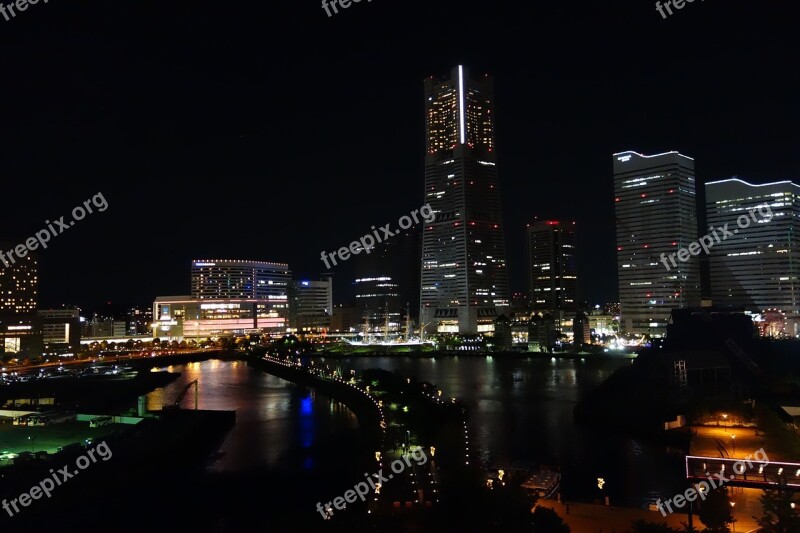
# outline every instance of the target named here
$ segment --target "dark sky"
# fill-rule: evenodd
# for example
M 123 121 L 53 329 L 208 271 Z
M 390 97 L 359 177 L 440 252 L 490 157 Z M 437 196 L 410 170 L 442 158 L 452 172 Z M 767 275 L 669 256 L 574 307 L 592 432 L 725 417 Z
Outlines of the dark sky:
M 697 0 L 664 21 L 649 1 L 543 2 L 497 2 L 365 0 L 328 19 L 318 0 L 251 2 L 52 1 L 33 5 L 10 21 L 0 18 L 0 173 L 2 188 L 0 240 L 17 243 L 100 191 L 110 203 L 107 211 L 89 216 L 54 239 L 40 257 L 42 305 L 70 303 L 92 306 L 104 301 L 150 305 L 156 295 L 187 293 L 190 259 L 224 257 L 285 261 L 300 275 L 315 275 L 324 269 L 318 253 L 345 245 L 375 226 L 394 221 L 422 204 L 423 130 L 422 78 L 445 73 L 458 62 L 495 76 L 498 152 L 512 289 L 524 290 L 524 225 L 535 216 L 578 220 L 582 285 L 587 299 L 596 303 L 616 299 L 611 153 L 631 149 L 647 153 L 677 149 L 695 158 L 699 182 L 737 174 L 754 179 L 798 178 L 798 82 L 800 77 L 795 9 L 789 1 Z M 337 273 L 336 301 L 350 281 L 347 265 Z

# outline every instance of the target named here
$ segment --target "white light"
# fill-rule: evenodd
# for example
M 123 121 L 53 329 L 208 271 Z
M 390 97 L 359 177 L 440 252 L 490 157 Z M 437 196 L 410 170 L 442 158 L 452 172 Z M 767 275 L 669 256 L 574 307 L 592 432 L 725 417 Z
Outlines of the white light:
M 459 103 L 460 125 L 460 143 L 463 144 L 465 143 L 465 120 L 464 97 L 464 93 L 463 66 L 459 64 Z

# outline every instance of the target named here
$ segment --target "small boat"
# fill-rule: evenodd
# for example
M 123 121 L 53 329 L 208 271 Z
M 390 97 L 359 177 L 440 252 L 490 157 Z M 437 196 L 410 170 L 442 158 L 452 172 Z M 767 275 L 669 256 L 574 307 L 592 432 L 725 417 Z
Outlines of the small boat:
M 535 496 L 539 498 L 551 498 L 558 490 L 560 486 L 561 475 L 557 467 L 542 466 L 532 472 L 528 478 L 520 486 L 531 496 Z

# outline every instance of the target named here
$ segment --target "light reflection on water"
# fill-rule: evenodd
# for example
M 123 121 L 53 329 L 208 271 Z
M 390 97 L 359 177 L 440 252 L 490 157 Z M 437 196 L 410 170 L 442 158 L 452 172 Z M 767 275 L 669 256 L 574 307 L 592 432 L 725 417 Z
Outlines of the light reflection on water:
M 245 362 L 211 360 L 167 367 L 169 371 L 182 373 L 179 378 L 164 388 L 147 394 L 147 409 L 159 410 L 166 404 L 173 404 L 187 384 L 198 378 L 198 408 L 212 410 L 236 410 L 236 424 L 220 447 L 224 455 L 212 466 L 211 471 L 231 472 L 244 471 L 256 467 L 313 469 L 319 460 L 328 458 L 335 453 L 329 444 L 358 429 L 356 416 L 342 404 L 278 378 L 250 368 Z M 190 387 L 180 404 L 183 409 L 194 409 L 194 387 Z
M 444 389 L 444 397 L 455 396 L 465 401 L 471 413 L 470 432 L 484 465 L 517 461 L 561 467 L 563 472 L 562 492 L 565 498 L 589 501 L 608 493 L 613 504 L 644 505 L 651 495 L 662 494 L 668 497 L 681 491 L 682 462 L 666 455 L 662 446 L 615 434 L 610 430 L 575 426 L 572 411 L 578 400 L 604 380 L 616 369 L 629 361 L 573 361 L 544 359 L 463 357 L 415 358 L 397 356 L 330 360 L 331 368 L 340 367 L 345 371 L 380 367 L 434 383 Z M 171 367 L 183 375 L 165 388 L 147 395 L 148 409 L 160 409 L 164 404 L 173 402 L 187 383 L 199 378 L 199 409 L 237 410 L 237 422 L 220 449 L 226 453 L 211 469 L 226 472 L 245 471 L 255 466 L 305 470 L 315 475 L 328 465 L 345 463 L 345 456 L 358 434 L 356 417 L 340 403 L 251 368 L 243 362 L 210 361 Z M 181 401 L 182 408 L 194 408 L 194 391 L 192 387 Z M 598 477 L 606 479 L 604 493 L 599 495 L 595 484 Z
M 608 493 L 613 502 L 642 506 L 654 491 L 672 494 L 681 487 L 682 462 L 666 455 L 664 446 L 617 435 L 611 430 L 581 427 L 573 423 L 573 410 L 579 399 L 605 380 L 616 369 L 630 364 L 629 360 L 578 361 L 550 359 L 485 357 L 454 357 L 418 358 L 396 356 L 349 358 L 341 361 L 343 368 L 360 370 L 379 367 L 433 383 L 444 390 L 444 397 L 454 396 L 465 401 L 471 414 L 470 429 L 484 464 L 501 464 L 519 461 L 533 465 L 553 465 L 561 467 L 563 472 L 562 490 L 564 497 L 591 501 Z M 603 493 L 598 493 L 595 480 L 602 476 L 607 482 Z

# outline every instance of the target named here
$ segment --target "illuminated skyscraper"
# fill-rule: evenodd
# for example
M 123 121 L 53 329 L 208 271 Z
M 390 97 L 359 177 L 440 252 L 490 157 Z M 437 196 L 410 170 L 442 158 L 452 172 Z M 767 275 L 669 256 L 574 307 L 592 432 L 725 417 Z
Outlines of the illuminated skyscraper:
M 464 66 L 458 66 L 444 79 L 425 79 L 426 142 L 424 201 L 431 205 L 437 220 L 424 226 L 422 241 L 422 268 L 421 272 L 420 321 L 428 331 L 472 333 L 493 331 L 493 320 L 508 308 L 509 299 L 494 130 L 494 101 L 492 80 L 487 76 L 473 81 Z
M 613 155 L 619 289 L 621 312 L 620 327 L 623 332 L 656 336 L 664 336 L 672 308 L 692 307 L 700 305 L 700 267 L 698 257 L 692 257 L 686 262 L 679 261 L 668 269 L 661 261 L 661 256 L 675 253 L 697 240 L 697 217 L 694 160 L 677 152 L 671 152 L 650 156 L 629 151 Z
M 28 252 L 24 258 L 15 257 L 13 262 L 8 260 L 8 267 L 0 262 L 0 317 L 31 316 L 36 314 L 38 299 L 38 263 L 36 257 L 32 252 Z
M 530 303 L 534 309 L 552 311 L 560 310 L 573 312 L 577 310 L 577 264 L 575 240 L 575 222 L 562 222 L 549 220 L 536 222 L 527 226 L 528 242 L 528 268 L 530 288 Z
M 727 223 L 729 231 L 737 233 L 713 245 L 710 252 L 711 290 L 714 304 L 741 307 L 759 313 L 769 309 L 777 309 L 790 316 L 800 314 L 800 185 L 786 181 L 758 185 L 734 178 L 706 183 L 706 207 L 708 225 L 722 229 Z
M 0 353 L 15 353 L 23 357 L 41 354 L 41 338 L 40 331 L 36 324 L 36 314 L 38 303 L 38 264 L 36 256 L 33 252 L 29 252 L 23 257 L 15 256 L 13 260 L 8 259 L 6 264 L 0 261 Z M 1 245 L 0 249 L 5 250 L 11 249 L 10 245 Z

